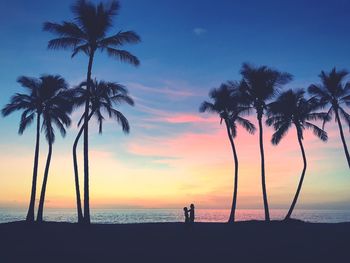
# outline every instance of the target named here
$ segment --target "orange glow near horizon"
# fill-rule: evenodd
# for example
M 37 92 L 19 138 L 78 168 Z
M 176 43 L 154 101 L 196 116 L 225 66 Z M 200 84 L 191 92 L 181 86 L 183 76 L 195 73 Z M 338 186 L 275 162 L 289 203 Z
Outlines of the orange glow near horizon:
M 224 127 L 219 125 L 219 120 L 211 118 L 207 119 L 197 115 L 177 115 L 166 120 L 171 123 L 186 122 L 194 122 L 210 132 L 209 134 L 188 132 L 169 138 L 162 138 L 142 136 L 128 139 L 125 150 L 130 154 L 143 157 L 154 156 L 165 156 L 161 159 L 150 160 L 148 164 L 134 164 L 132 158 L 126 162 L 119 160 L 111 150 L 94 149 L 93 145 L 100 137 L 91 136 L 90 165 L 90 198 L 92 208 L 179 208 L 188 203 L 196 203 L 199 208 L 230 208 L 233 184 L 233 167 L 232 155 Z M 341 146 L 338 140 L 336 130 L 332 129 L 329 143 L 325 144 L 317 140 L 310 132 L 306 132 L 304 141 L 309 164 L 299 203 L 301 207 L 320 203 L 329 204 L 348 199 L 346 189 L 350 188 L 350 180 L 345 180 L 345 168 L 339 174 L 333 174 L 333 170 L 346 163 L 339 160 L 343 157 L 340 153 Z M 272 146 L 269 141 L 272 133 L 271 128 L 265 128 L 265 144 L 267 185 L 269 201 L 272 208 L 287 208 L 295 192 L 302 166 L 302 162 L 294 131 L 292 129 L 279 146 Z M 16 147 L 0 155 L 2 176 L 3 178 L 0 193 L 1 206 L 26 206 L 29 199 L 33 154 L 29 148 Z M 260 168 L 260 160 L 257 134 L 251 136 L 239 129 L 238 136 L 235 140 L 239 157 L 239 169 L 238 208 L 262 208 Z M 54 151 L 47 190 L 46 207 L 75 208 L 75 193 L 71 155 L 69 149 Z M 37 195 L 39 196 L 45 159 L 46 150 L 44 146 L 41 153 Z M 80 186 L 83 190 L 83 176 L 80 170 Z M 331 155 L 332 149 L 337 149 L 337 155 Z

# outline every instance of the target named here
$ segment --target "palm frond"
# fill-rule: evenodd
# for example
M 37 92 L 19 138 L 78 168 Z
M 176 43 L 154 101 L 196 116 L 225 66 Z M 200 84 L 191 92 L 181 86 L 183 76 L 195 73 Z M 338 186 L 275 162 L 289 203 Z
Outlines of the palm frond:
M 350 130 L 350 114 L 349 114 L 341 107 L 339 107 L 340 116 L 344 119 L 347 124 L 349 128 L 349 132 Z
M 311 129 L 313 131 L 314 135 L 321 139 L 323 141 L 327 141 L 328 139 L 328 137 L 327 132 L 326 132 L 322 129 L 315 125 L 309 122 L 305 122 L 304 124 L 306 128 Z
M 118 47 L 123 45 L 124 44 L 128 43 L 132 44 L 139 43 L 141 40 L 140 36 L 136 33 L 133 31 L 121 31 L 116 34 L 110 37 L 103 39 L 99 42 L 99 46 L 103 48 L 112 47 Z
M 49 22 L 45 22 L 43 26 L 43 30 L 57 35 L 61 37 L 65 37 L 79 39 L 86 39 L 87 37 L 85 33 L 79 28 L 79 26 L 74 23 L 70 22 L 64 22 L 61 24 Z
M 81 44 L 83 45 L 76 46 L 74 47 L 73 52 L 71 56 L 71 58 L 73 58 L 80 52 L 82 52 L 86 54 L 87 55 L 89 55 L 90 51 L 90 47 L 89 44 Z
M 21 136 L 22 135 L 26 128 L 30 126 L 33 121 L 35 113 L 30 113 L 28 116 L 28 111 L 24 111 L 21 116 L 20 124 L 18 132 Z
M 275 145 L 279 144 L 279 143 L 281 140 L 287 133 L 291 125 L 292 124 L 288 122 L 283 125 L 278 129 L 275 132 L 272 136 L 271 142 Z
M 123 102 L 129 105 L 134 106 L 134 101 L 130 96 L 126 95 L 118 94 L 119 95 L 112 96 L 111 99 L 114 103 L 123 103 Z
M 330 98 L 330 97 L 327 91 L 322 87 L 318 85 L 314 84 L 313 84 L 308 87 L 308 91 L 311 95 L 315 95 L 319 97 L 323 97 Z
M 248 120 L 239 116 L 237 116 L 236 120 L 244 129 L 248 131 L 249 132 L 247 133 L 254 134 L 256 130 L 255 125 Z
M 82 43 L 82 42 L 80 39 L 67 37 L 61 37 L 63 38 L 58 38 L 50 40 L 48 43 L 48 49 L 52 49 L 54 50 L 61 49 L 68 50 L 66 49 L 71 49 L 76 50 L 76 47 Z
M 135 56 L 133 55 L 129 52 L 125 50 L 121 50 L 113 48 L 107 47 L 106 50 L 107 50 L 107 54 L 111 57 L 113 57 L 117 58 L 123 62 L 126 62 L 131 64 L 135 66 L 138 66 L 140 63 L 139 59 Z
M 44 114 L 43 117 L 43 121 L 41 130 L 44 131 L 46 140 L 51 144 L 53 144 L 55 140 L 55 136 L 54 129 L 53 129 L 51 121 L 52 121 L 50 117 Z
M 17 82 L 21 84 L 21 86 L 28 89 L 32 92 L 36 90 L 39 86 L 40 84 L 38 80 L 38 79 L 25 76 L 20 76 L 19 78 L 18 76 Z
M 306 115 L 306 120 L 311 121 L 323 121 L 325 122 L 330 121 L 330 115 L 328 113 L 324 112 L 316 112 L 314 113 L 310 113 Z
M 30 96 L 29 95 L 16 93 L 15 95 L 11 97 L 10 103 L 6 104 L 4 108 L 2 110 L 2 115 L 5 117 L 14 112 L 14 111 L 30 109 L 33 111 L 37 108 L 36 107 L 35 100 Z
M 198 111 L 203 113 L 204 112 L 217 113 L 217 109 L 216 111 L 214 104 L 206 101 L 205 101 L 200 105 L 199 109 L 200 110 Z
M 120 111 L 113 109 L 112 110 L 112 115 L 122 127 L 123 132 L 126 134 L 128 134 L 130 131 L 130 127 L 129 123 L 127 119 Z

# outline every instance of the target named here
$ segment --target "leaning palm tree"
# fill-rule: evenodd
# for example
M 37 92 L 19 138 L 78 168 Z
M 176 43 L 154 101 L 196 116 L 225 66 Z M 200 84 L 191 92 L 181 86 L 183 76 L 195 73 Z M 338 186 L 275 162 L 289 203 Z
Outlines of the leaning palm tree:
M 304 97 L 304 91 L 302 90 L 292 91 L 294 90 L 288 90 L 280 95 L 276 100 L 268 105 L 268 118 L 265 123 L 269 126 L 273 126 L 275 130 L 271 140 L 272 144 L 277 145 L 287 133 L 292 126 L 296 128 L 298 142 L 300 147 L 303 160 L 303 168 L 297 190 L 289 210 L 284 220 L 289 220 L 291 216 L 298 199 L 304 178 L 307 166 L 306 156 L 303 144 L 303 140 L 304 138 L 303 133 L 305 129 L 311 129 L 315 135 L 323 141 L 327 141 L 328 137 L 325 131 L 309 121 L 323 120 L 327 117 L 327 113 L 314 112 L 320 107 L 316 100 L 312 98 L 307 101 Z
M 45 197 L 47 183 L 52 153 L 52 146 L 55 140 L 55 134 L 53 124 L 58 128 L 62 136 L 64 137 L 66 133 L 66 127 L 69 127 L 71 120 L 69 116 L 72 110 L 72 99 L 68 96 L 70 92 L 66 92 L 67 86 L 62 78 L 60 81 L 56 83 L 57 87 L 56 89 L 57 93 L 53 95 L 53 97 L 46 102 L 42 113 L 43 121 L 42 126 L 42 130 L 44 130 L 45 134 L 48 144 L 48 152 L 46 164 L 44 174 L 41 192 L 38 210 L 37 219 L 38 223 L 43 221 L 43 213 Z
M 335 120 L 338 124 L 339 131 L 348 165 L 350 169 L 350 157 L 348 149 L 346 143 L 342 125 L 341 118 L 345 121 L 350 129 L 350 114 L 347 113 L 344 108 L 345 105 L 350 106 L 350 82 L 344 83 L 346 78 L 349 73 L 345 70 L 338 71 L 334 68 L 327 74 L 323 70 L 319 76 L 321 79 L 322 84 L 315 84 L 311 85 L 308 89 L 309 93 L 313 95 L 318 98 L 321 105 L 325 107 L 330 105 L 327 116 L 329 121 L 334 113 L 335 117 Z
M 83 105 L 88 97 L 89 103 L 89 114 L 87 118 L 88 121 L 94 116 L 96 117 L 99 124 L 99 132 L 101 135 L 104 118 L 103 113 L 107 113 L 109 118 L 114 118 L 122 127 L 123 133 L 129 133 L 130 127 L 127 119 L 122 113 L 114 108 L 124 103 L 134 106 L 134 102 L 128 94 L 128 90 L 118 83 L 101 81 L 99 82 L 95 80 L 90 86 L 89 92 L 82 88 L 88 84 L 85 82 L 81 83 L 78 87 L 73 90 L 74 96 L 73 94 L 75 105 L 78 106 Z M 73 162 L 75 178 L 76 195 L 78 218 L 78 222 L 81 222 L 82 218 L 81 209 L 81 203 L 78 171 L 77 152 L 77 148 L 79 140 L 83 132 L 85 127 L 89 123 L 82 121 L 85 119 L 85 112 L 78 123 L 78 126 L 83 122 L 80 128 L 73 145 Z
M 31 194 L 29 207 L 26 218 L 26 221 L 30 222 L 34 222 L 35 203 L 38 165 L 40 138 L 40 134 L 41 118 L 45 109 L 46 103 L 57 93 L 57 89 L 61 87 L 61 83 L 65 81 L 59 76 L 44 75 L 40 79 L 23 76 L 19 77 L 17 81 L 28 91 L 26 94 L 20 93 L 16 93 L 11 99 L 10 103 L 5 106 L 2 110 L 3 116 L 7 116 L 16 111 L 22 111 L 21 119 L 18 133 L 22 135 L 25 130 L 33 121 L 36 117 L 36 138 L 33 171 Z
M 239 99 L 236 90 L 237 85 L 223 84 L 217 89 L 212 89 L 209 94 L 212 102 L 205 101 L 201 104 L 200 108 L 200 112 L 206 112 L 215 113 L 219 115 L 221 120 L 220 123 L 224 120 L 226 127 L 228 137 L 231 145 L 234 161 L 235 168 L 234 179 L 234 185 L 233 198 L 231 210 L 230 215 L 228 222 L 232 224 L 235 220 L 235 214 L 237 197 L 238 187 L 238 159 L 237 152 L 235 147 L 234 140 L 237 134 L 237 123 L 239 124 L 250 133 L 253 134 L 255 131 L 255 126 L 249 121 L 245 119 L 240 116 L 247 108 L 238 105 Z
M 292 80 L 292 76 L 288 73 L 284 73 L 270 68 L 266 66 L 254 67 L 248 64 L 244 63 L 241 70 L 241 74 L 243 78 L 240 85 L 241 99 L 241 103 L 255 109 L 257 114 L 257 118 L 259 126 L 259 141 L 261 160 L 261 171 L 262 185 L 263 199 L 265 214 L 265 220 L 269 222 L 270 218 L 265 180 L 265 163 L 263 139 L 263 131 L 262 118 L 266 109 L 267 102 L 273 98 L 281 87 Z
M 53 49 L 67 49 L 72 50 L 72 57 L 82 52 L 89 57 L 86 82 L 87 84 L 86 88 L 88 91 L 91 81 L 92 68 L 96 50 L 106 51 L 109 56 L 131 64 L 137 66 L 139 62 L 138 58 L 127 51 L 119 48 L 127 43 L 136 43 L 140 42 L 140 38 L 134 31 L 120 31 L 112 36 L 107 36 L 108 31 L 112 26 L 113 19 L 118 13 L 120 6 L 118 1 L 111 1 L 109 5 L 101 3 L 97 5 L 91 2 L 83 0 L 78 0 L 72 7 L 72 11 L 74 15 L 74 21 L 70 22 L 54 23 L 46 22 L 43 29 L 55 34 L 59 37 L 49 41 L 48 48 Z M 86 223 L 90 223 L 89 192 L 88 131 L 89 99 L 85 101 L 84 127 L 84 147 L 83 151 L 84 155 L 84 219 Z

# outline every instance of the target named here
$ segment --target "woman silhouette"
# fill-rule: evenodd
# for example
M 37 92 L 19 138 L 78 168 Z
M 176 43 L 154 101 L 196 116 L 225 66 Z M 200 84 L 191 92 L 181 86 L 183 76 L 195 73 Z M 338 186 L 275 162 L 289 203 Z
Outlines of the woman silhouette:
M 184 210 L 185 222 L 187 225 L 190 221 L 189 216 L 189 211 L 187 207 L 184 207 L 183 210 Z

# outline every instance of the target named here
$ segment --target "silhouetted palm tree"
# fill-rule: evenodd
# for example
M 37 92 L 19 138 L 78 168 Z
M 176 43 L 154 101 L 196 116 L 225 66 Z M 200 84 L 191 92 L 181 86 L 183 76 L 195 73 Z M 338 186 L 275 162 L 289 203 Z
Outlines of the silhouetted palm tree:
M 99 133 L 102 133 L 102 127 L 104 118 L 103 116 L 103 112 L 107 113 L 109 118 L 114 118 L 118 123 L 122 125 L 122 129 L 125 133 L 129 133 L 130 127 L 127 119 L 122 113 L 114 108 L 114 107 L 124 103 L 131 105 L 134 105 L 134 101 L 129 97 L 127 89 L 121 85 L 116 83 L 101 81 L 99 82 L 95 80 L 90 87 L 90 91 L 87 95 L 87 90 L 81 87 L 86 86 L 86 82 L 81 83 L 80 86 L 74 89 L 74 99 L 77 106 L 85 104 L 86 99 L 88 98 L 90 111 L 87 120 L 89 121 L 94 116 L 96 117 L 99 124 Z M 73 145 L 73 159 L 75 178 L 76 192 L 78 215 L 78 222 L 81 209 L 80 193 L 79 184 L 78 168 L 77 157 L 77 145 L 87 123 L 83 121 L 83 125 L 81 126 Z M 77 125 L 82 123 L 85 113 L 84 113 Z
M 37 220 L 39 222 L 43 221 L 43 213 L 45 197 L 47 183 L 52 152 L 52 146 L 55 140 L 55 135 L 54 131 L 53 124 L 58 128 L 62 136 L 64 137 L 66 133 L 65 127 L 69 126 L 71 122 L 69 115 L 72 110 L 72 101 L 67 92 L 67 85 L 62 78 L 57 78 L 52 80 L 49 84 L 53 90 L 52 98 L 46 101 L 42 113 L 43 121 L 42 126 L 42 130 L 44 130 L 45 134 L 48 144 L 48 152 L 46 164 L 44 174 L 43 181 L 38 209 Z
M 19 77 L 17 81 L 25 88 L 26 88 L 28 92 L 27 94 L 17 93 L 12 97 L 10 103 L 5 106 L 2 110 L 3 116 L 7 116 L 12 113 L 19 110 L 23 111 L 21 117 L 19 129 L 19 134 L 22 135 L 24 131 L 33 121 L 36 117 L 36 142 L 34 158 L 32 185 L 31 194 L 29 207 L 26 218 L 27 222 L 33 222 L 34 220 L 35 203 L 37 178 L 40 137 L 41 116 L 45 110 L 46 104 L 56 92 L 57 86 L 52 84 L 58 82 L 63 81 L 60 76 L 53 76 L 47 75 L 38 79 L 24 76 Z
M 83 0 L 78 0 L 72 7 L 72 11 L 75 17 L 73 22 L 52 23 L 47 21 L 44 25 L 44 30 L 58 35 L 58 38 L 50 40 L 48 46 L 51 49 L 69 49 L 73 51 L 72 58 L 79 52 L 86 54 L 89 58 L 86 82 L 88 91 L 91 81 L 91 75 L 94 58 L 96 50 L 106 51 L 109 56 L 114 57 L 122 61 L 127 62 L 133 65 L 139 65 L 139 61 L 137 57 L 125 50 L 119 48 L 126 43 L 136 43 L 140 42 L 140 38 L 134 31 L 119 31 L 117 34 L 107 37 L 108 30 L 112 27 L 112 23 L 113 17 L 117 15 L 120 8 L 119 1 L 111 1 L 109 6 L 102 3 L 96 5 L 91 2 Z M 88 125 L 84 125 L 84 219 L 86 223 L 90 223 L 89 192 L 88 145 Z M 86 99 L 85 108 L 84 122 L 88 123 L 89 109 L 89 101 Z
M 324 130 L 313 124 L 309 121 L 322 120 L 328 115 L 325 113 L 318 113 L 314 111 L 320 107 L 316 100 L 312 98 L 307 101 L 304 97 L 304 91 L 302 90 L 292 91 L 294 90 L 288 90 L 280 95 L 276 100 L 268 105 L 268 118 L 265 123 L 269 126 L 273 126 L 275 130 L 271 140 L 274 145 L 278 144 L 292 126 L 296 127 L 297 136 L 303 159 L 303 168 L 297 190 L 289 210 L 285 218 L 285 221 L 289 219 L 297 202 L 304 178 L 307 166 L 306 156 L 303 144 L 303 133 L 305 129 L 311 129 L 315 135 L 323 141 L 327 141 L 327 134 Z
M 241 117 L 240 114 L 246 110 L 246 108 L 239 105 L 239 99 L 236 93 L 237 85 L 223 84 L 217 89 L 212 89 L 209 94 L 210 99 L 211 98 L 212 102 L 205 101 L 201 104 L 200 108 L 200 112 L 208 112 L 215 113 L 219 115 L 221 119 L 220 123 L 224 120 L 226 127 L 227 133 L 231 146 L 233 154 L 235 167 L 234 184 L 233 198 L 231 211 L 228 223 L 233 223 L 235 220 L 235 214 L 237 197 L 238 183 L 238 158 L 234 142 L 237 132 L 237 123 L 239 124 L 250 133 L 252 134 L 255 132 L 255 128 L 253 124 L 249 121 Z
M 263 130 L 262 119 L 266 107 L 266 103 L 275 96 L 277 91 L 285 84 L 286 84 L 292 80 L 292 76 L 288 73 L 283 73 L 265 66 L 258 67 L 254 67 L 248 64 L 244 63 L 241 70 L 241 74 L 243 78 L 240 85 L 241 99 L 241 103 L 244 105 L 248 105 L 256 110 L 259 127 L 259 140 L 261 160 L 261 167 L 262 187 L 265 216 L 266 221 L 270 220 L 265 179 L 265 163 L 263 141 Z
M 328 112 L 328 119 L 332 119 L 331 118 L 334 112 L 335 116 L 335 121 L 337 121 L 342 142 L 345 154 L 348 164 L 350 169 L 350 157 L 348 149 L 346 144 L 340 116 L 342 117 L 349 126 L 350 129 L 350 116 L 345 110 L 343 106 L 345 105 L 350 106 L 350 82 L 344 83 L 345 79 L 348 74 L 346 70 L 337 71 L 335 67 L 327 74 L 323 70 L 319 76 L 321 79 L 322 83 L 321 85 L 315 84 L 311 85 L 308 89 L 309 93 L 315 96 L 319 101 L 322 106 L 326 106 L 330 105 Z

